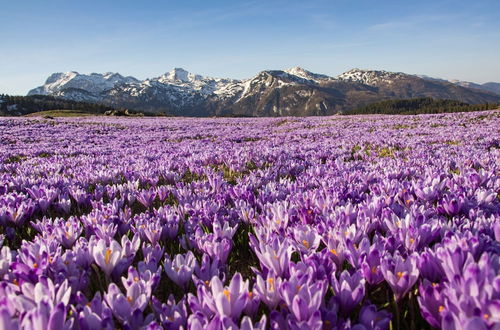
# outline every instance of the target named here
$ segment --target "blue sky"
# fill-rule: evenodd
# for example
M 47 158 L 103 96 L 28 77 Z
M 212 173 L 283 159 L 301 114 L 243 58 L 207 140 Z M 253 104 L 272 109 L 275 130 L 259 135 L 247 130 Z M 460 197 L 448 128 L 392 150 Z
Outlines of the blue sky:
M 158 76 L 174 67 L 181 67 L 191 72 L 216 77 L 248 78 L 265 69 L 281 69 L 300 66 L 314 72 L 336 75 L 355 67 L 423 74 L 450 79 L 458 79 L 479 82 L 500 81 L 500 0 L 454 1 L 428 0 L 410 1 L 338 0 L 322 1 L 274 1 L 270 0 L 240 1 L 103 1 L 62 1 L 0 1 L 0 93 L 24 94 L 30 89 L 42 84 L 51 73 L 72 70 L 84 73 L 113 71 L 143 79 Z

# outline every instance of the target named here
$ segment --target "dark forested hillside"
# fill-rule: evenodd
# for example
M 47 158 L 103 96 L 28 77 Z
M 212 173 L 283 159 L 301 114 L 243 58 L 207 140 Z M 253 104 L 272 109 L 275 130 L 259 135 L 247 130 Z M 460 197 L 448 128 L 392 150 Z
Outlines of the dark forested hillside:
M 107 111 L 111 111 L 115 109 L 109 106 L 93 103 L 82 102 L 63 99 L 50 96 L 39 95 L 25 96 L 18 96 L 0 95 L 0 115 L 7 116 L 15 116 L 24 115 L 36 112 L 50 110 L 77 110 L 92 114 L 103 114 Z
M 345 113 L 346 114 L 404 114 L 408 115 L 415 114 L 429 114 L 438 113 L 461 112 L 479 111 L 486 110 L 496 109 L 500 107 L 500 104 L 491 103 L 481 104 L 469 104 L 454 100 L 445 100 L 429 98 L 413 98 L 415 99 L 391 100 L 382 101 L 370 104 Z

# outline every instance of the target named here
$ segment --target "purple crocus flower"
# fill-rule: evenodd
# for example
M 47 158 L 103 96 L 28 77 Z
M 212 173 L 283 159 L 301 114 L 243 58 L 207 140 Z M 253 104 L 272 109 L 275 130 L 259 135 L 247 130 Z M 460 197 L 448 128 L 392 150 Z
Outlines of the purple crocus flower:
M 8 246 L 2 246 L 0 250 L 0 280 L 7 273 L 12 262 L 12 252 Z
M 225 238 L 232 239 L 235 233 L 238 228 L 238 224 L 233 227 L 232 228 L 229 222 L 225 222 L 222 226 L 218 220 L 214 221 L 212 225 L 213 227 L 213 232 L 216 237 L 221 238 Z
M 417 265 L 418 263 L 418 268 L 422 277 L 427 279 L 432 282 L 441 282 L 441 281 L 445 275 L 443 268 L 439 259 L 435 255 L 434 251 L 428 249 L 421 253 L 418 260 Z
M 156 197 L 156 192 L 154 188 L 152 188 L 148 190 L 143 190 L 136 195 L 137 200 L 145 207 L 148 208 L 152 205 Z
M 280 292 L 283 299 L 286 303 L 288 307 L 292 312 L 296 320 L 300 323 L 316 324 L 316 320 L 320 311 L 319 309 L 321 305 L 328 286 L 326 281 L 316 281 L 313 283 L 308 280 L 308 276 L 299 276 L 299 274 L 295 274 L 295 276 L 289 280 L 283 282 L 280 288 Z
M 375 248 L 371 250 L 368 254 L 365 255 L 361 264 L 361 270 L 365 279 L 369 284 L 374 285 L 381 283 L 384 279 L 380 269 L 380 263 L 381 259 L 379 250 Z
M 414 253 L 405 259 L 404 260 L 398 252 L 394 257 L 387 255 L 381 260 L 381 270 L 385 279 L 391 287 L 397 300 L 401 299 L 411 288 L 417 280 L 419 275 L 419 271 L 417 267 L 417 257 Z
M 148 266 L 142 261 L 138 263 L 137 269 L 131 266 L 128 271 L 128 277 L 122 277 L 122 283 L 125 289 L 129 290 L 134 283 L 137 283 L 141 285 L 141 291 L 146 293 L 147 297 L 151 297 L 152 293 L 158 284 L 161 276 L 161 268 L 158 266 L 156 270 L 146 267 Z
M 25 329 L 42 330 L 48 329 L 49 330 L 68 330 L 72 328 L 73 318 L 66 323 L 66 306 L 62 303 L 57 304 L 54 308 L 50 308 L 49 304 L 43 302 L 39 302 L 36 307 L 26 313 L 22 320 L 21 324 L 21 328 Z
M 441 325 L 442 313 L 445 309 L 444 297 L 442 293 L 442 286 L 436 283 L 432 283 L 425 279 L 419 286 L 419 296 L 417 297 L 420 307 L 420 311 L 425 320 L 435 328 L 439 328 Z
M 345 269 L 340 275 L 338 279 L 335 277 L 335 273 L 332 277 L 332 287 L 337 298 L 340 304 L 341 311 L 346 315 L 350 313 L 361 301 L 365 294 L 365 284 L 366 280 L 364 279 L 361 271 L 359 270 L 351 274 Z
M 266 269 L 271 270 L 278 276 L 285 275 L 289 273 L 289 264 L 291 256 L 293 252 L 293 247 L 285 240 L 281 241 L 276 237 L 270 242 L 265 243 L 260 241 L 258 244 L 256 239 L 252 240 L 253 236 L 251 236 L 251 244 L 260 262 Z
M 278 304 L 281 300 L 281 296 L 279 290 L 278 290 L 281 286 L 282 282 L 281 278 L 275 276 L 272 272 L 268 272 L 267 278 L 263 278 L 260 274 L 256 276 L 256 282 L 254 287 L 254 291 L 261 301 L 265 303 L 270 309 L 274 309 Z
M 207 254 L 213 259 L 218 258 L 221 264 L 225 264 L 233 246 L 233 241 L 225 237 L 221 238 L 217 238 L 214 234 L 205 234 L 199 227 L 195 234 L 195 242 L 198 247 L 198 249 Z
M 378 311 L 376 305 L 366 305 L 361 308 L 359 316 L 359 324 L 358 324 L 351 328 L 354 330 L 369 330 L 371 329 L 376 330 L 380 330 L 389 329 L 389 327 L 392 316 L 388 311 L 382 310 Z
M 185 326 L 187 319 L 187 311 L 186 306 L 184 298 L 177 303 L 176 303 L 173 295 L 170 295 L 166 303 L 162 303 L 155 298 L 153 298 L 153 303 L 152 305 L 153 309 L 158 316 L 164 328 L 172 329 L 181 327 Z
M 185 288 L 186 284 L 191 280 L 191 277 L 194 271 L 197 266 L 197 261 L 194 255 L 190 250 L 185 255 L 177 254 L 171 261 L 167 255 L 167 259 L 165 261 L 165 271 L 169 278 L 175 283 L 179 286 Z
M 237 330 L 235 329 L 248 330 L 262 330 L 266 329 L 266 325 L 267 321 L 266 315 L 263 315 L 260 320 L 260 321 L 253 323 L 250 317 L 246 316 L 243 317 L 239 325 L 230 318 L 226 317 L 220 318 L 216 315 L 215 322 L 211 321 L 209 328 L 218 329 Z
M 124 323 L 128 322 L 131 317 L 133 312 L 138 309 L 142 312 L 147 306 L 148 302 L 148 298 L 144 288 L 138 283 L 133 283 L 127 290 L 127 295 L 123 294 L 116 284 L 112 283 L 108 286 L 108 290 L 104 297 L 107 304 L 117 319 Z
M 208 254 L 203 254 L 201 264 L 196 263 L 194 270 L 195 277 L 198 280 L 209 282 L 213 276 L 219 276 L 223 280 L 225 279 L 219 275 L 222 275 L 219 269 L 219 262 L 216 257 L 212 262 Z
M 210 282 L 210 288 L 214 303 L 209 305 L 213 312 L 217 313 L 221 317 L 229 317 L 233 319 L 238 319 L 246 305 L 249 297 L 248 286 L 249 285 L 248 281 L 243 281 L 242 277 L 240 273 L 236 273 L 231 280 L 228 287 L 224 287 L 220 279 L 215 275 Z
M 163 230 L 162 223 L 153 218 L 153 220 L 146 212 L 134 217 L 135 224 L 136 225 L 132 227 L 135 233 L 139 234 L 142 239 L 146 241 L 149 241 L 152 245 L 156 245 L 162 238 L 163 234 Z
M 438 207 L 438 211 L 442 214 L 445 214 L 449 216 L 454 216 L 460 213 L 464 204 L 463 198 L 461 197 L 455 197 L 445 196 L 441 201 Z
M 0 329 L 11 330 L 18 330 L 19 328 L 19 320 L 11 315 L 9 311 L 8 307 L 0 303 Z
M 297 227 L 293 229 L 293 236 L 297 242 L 296 246 L 298 250 L 304 253 L 314 252 L 318 247 L 320 243 L 320 237 L 315 229 L 308 226 L 303 226 L 301 227 Z
M 91 242 L 90 251 L 97 265 L 102 269 L 105 274 L 109 277 L 118 263 L 122 257 L 122 247 L 117 241 L 113 240 L 108 244 L 105 240 L 101 239 L 96 242 Z
M 49 308 L 53 308 L 60 303 L 62 303 L 64 307 L 68 305 L 71 293 L 71 287 L 69 287 L 67 280 L 58 285 L 54 284 L 50 278 L 44 276 L 40 276 L 38 281 L 35 285 L 29 282 L 24 282 L 21 286 L 21 290 L 24 299 L 29 299 L 32 303 L 33 306 L 35 306 L 41 302 L 48 303 Z
M 97 292 L 92 300 L 84 305 L 82 310 L 78 316 L 78 324 L 82 330 L 103 329 L 110 330 L 115 329 L 115 325 L 113 323 L 113 316 L 111 310 L 103 303 L 100 292 Z
M 75 242 L 81 234 L 83 230 L 81 223 L 76 217 L 69 217 L 63 225 L 62 221 L 58 222 L 54 229 L 54 233 L 61 243 L 65 248 L 70 248 Z

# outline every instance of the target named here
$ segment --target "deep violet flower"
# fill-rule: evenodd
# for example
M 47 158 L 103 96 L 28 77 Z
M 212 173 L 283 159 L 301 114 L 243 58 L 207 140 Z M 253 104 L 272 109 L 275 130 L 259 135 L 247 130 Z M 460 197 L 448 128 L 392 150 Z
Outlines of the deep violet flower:
M 363 298 L 365 294 L 365 285 L 366 281 L 363 277 L 361 270 L 351 274 L 346 270 L 340 274 L 338 279 L 334 276 L 332 276 L 332 286 L 334 293 L 337 298 L 339 302 L 341 311 L 346 315 L 351 312 L 354 307 L 360 303 Z
M 401 299 L 410 290 L 417 280 L 419 275 L 419 271 L 417 267 L 417 255 L 410 255 L 405 259 L 398 253 L 394 256 L 386 255 L 381 262 L 381 270 L 384 277 L 392 289 L 397 300 Z

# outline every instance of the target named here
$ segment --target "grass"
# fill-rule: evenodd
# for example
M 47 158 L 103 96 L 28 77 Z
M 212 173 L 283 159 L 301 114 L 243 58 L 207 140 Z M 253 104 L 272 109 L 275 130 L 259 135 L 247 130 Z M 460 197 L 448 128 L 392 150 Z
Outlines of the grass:
M 97 114 L 85 112 L 81 110 L 45 110 L 47 111 L 42 111 L 28 114 L 26 117 L 75 117 L 90 116 L 94 116 L 99 115 L 101 114 Z

